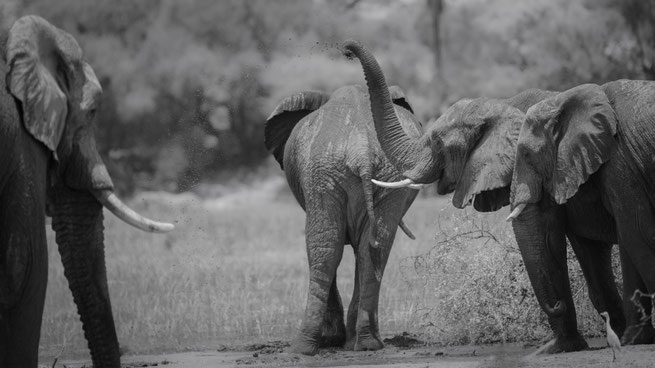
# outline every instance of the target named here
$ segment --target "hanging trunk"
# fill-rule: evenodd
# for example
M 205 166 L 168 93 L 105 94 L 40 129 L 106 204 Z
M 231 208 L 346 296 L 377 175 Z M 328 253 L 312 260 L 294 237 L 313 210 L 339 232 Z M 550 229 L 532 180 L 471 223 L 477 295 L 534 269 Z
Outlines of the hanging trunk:
M 536 205 L 527 205 L 522 215 L 513 221 L 513 228 L 525 266 L 539 304 L 548 316 L 550 324 L 554 331 L 558 331 L 564 328 L 560 317 L 565 314 L 575 317 L 575 313 L 566 313 L 568 308 L 574 308 L 571 297 L 566 260 L 566 244 L 563 226 L 558 226 L 559 219 L 565 216 L 558 207 L 554 206 L 545 211 Z
M 349 56 L 354 55 L 360 60 L 366 79 L 370 97 L 371 109 L 378 139 L 387 157 L 404 176 L 418 183 L 430 183 L 438 179 L 439 172 L 438 159 L 442 145 L 439 139 L 433 140 L 430 134 L 425 134 L 417 139 L 410 138 L 403 129 L 395 112 L 386 81 L 381 69 L 375 58 L 357 41 L 349 40 L 344 43 L 345 53 Z
M 53 197 L 54 203 L 52 211 L 52 226 L 56 233 L 56 238 L 64 267 L 64 271 L 83 325 L 84 332 L 95 368 L 107 367 L 120 368 L 120 353 L 112 313 L 108 290 L 104 255 L 103 208 L 95 198 L 86 192 L 79 192 L 59 187 Z

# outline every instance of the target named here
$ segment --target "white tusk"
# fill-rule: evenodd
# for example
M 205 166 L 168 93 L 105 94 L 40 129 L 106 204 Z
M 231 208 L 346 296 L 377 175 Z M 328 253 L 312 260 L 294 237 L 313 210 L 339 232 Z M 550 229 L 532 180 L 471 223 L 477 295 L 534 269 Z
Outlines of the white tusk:
M 399 223 L 399 226 L 403 231 L 410 239 L 415 240 L 416 238 L 414 234 L 412 232 L 407 226 L 402 219 L 401 219 Z
M 168 232 L 174 229 L 174 224 L 158 222 L 144 217 L 137 213 L 120 200 L 111 190 L 103 190 L 101 191 L 94 191 L 93 193 L 100 203 L 123 221 L 130 225 L 147 232 L 160 233 Z
M 412 189 L 421 189 L 423 186 L 423 184 L 418 184 L 414 183 L 411 179 L 408 178 L 403 180 L 395 182 L 384 182 L 373 179 L 371 179 L 372 182 L 377 185 L 381 187 L 390 188 L 403 188 L 408 187 Z
M 506 221 L 512 221 L 518 217 L 527 205 L 526 203 L 521 203 L 513 210 L 507 218 Z

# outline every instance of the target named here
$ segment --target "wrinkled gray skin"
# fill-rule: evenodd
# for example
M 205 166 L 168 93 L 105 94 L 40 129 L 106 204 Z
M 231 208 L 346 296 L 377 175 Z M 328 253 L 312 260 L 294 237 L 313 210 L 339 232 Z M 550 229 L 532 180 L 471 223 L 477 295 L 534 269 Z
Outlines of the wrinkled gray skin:
M 655 83 L 635 81 L 621 81 L 599 86 L 588 85 L 561 93 L 530 89 L 506 100 L 476 99 L 457 102 L 418 139 L 402 134 L 389 104 L 383 75 L 375 59 L 355 41 L 345 43 L 347 53 L 354 53 L 362 63 L 371 95 L 371 103 L 377 135 L 384 151 L 404 177 L 421 184 L 439 180 L 438 193 L 443 194 L 454 192 L 453 203 L 459 209 L 471 204 L 479 211 L 494 211 L 510 203 L 510 193 L 514 207 L 521 203 L 530 203 L 513 223 L 514 232 L 538 301 L 548 317 L 556 339 L 549 352 L 582 350 L 588 346 L 578 331 L 566 264 L 566 236 L 570 240 L 587 281 L 592 302 L 599 312 L 608 311 L 614 331 L 621 336 L 627 324 L 637 325 L 634 309 L 628 308 L 625 318 L 611 268 L 611 245 L 620 241 L 624 281 L 624 300 L 637 288 L 653 292 L 655 273 L 646 271 L 655 265 L 653 202 L 655 168 L 652 160 L 655 125 L 651 124 L 655 111 L 646 101 L 655 97 Z M 566 183 L 575 182 L 578 186 L 568 191 L 566 199 L 541 194 L 543 189 L 551 185 L 553 174 L 578 172 L 578 166 L 590 170 L 576 177 L 556 180 Z M 653 335 L 652 325 L 640 332 L 631 328 L 624 336 L 624 342 L 651 342 Z M 553 172 L 557 149 L 566 157 L 578 153 L 572 167 L 557 166 L 560 171 Z M 616 127 L 595 124 L 595 120 L 613 120 L 627 136 L 615 135 Z M 555 148 L 559 138 L 569 144 Z M 547 109 L 557 101 L 561 109 Z M 591 152 L 596 147 L 600 147 L 602 155 Z M 648 312 L 650 301 L 642 300 Z M 590 163 L 601 155 L 601 162 Z M 550 129 L 549 134 L 544 133 L 544 126 Z
M 335 91 L 331 96 L 320 92 L 301 92 L 287 98 L 280 103 L 266 123 L 265 142 L 285 172 L 288 183 L 296 199 L 306 213 L 306 242 L 310 272 L 309 289 L 305 313 L 299 334 L 290 347 L 290 352 L 313 355 L 320 347 L 345 345 L 347 349 L 362 350 L 377 350 L 383 347 L 378 328 L 378 303 L 381 278 L 397 229 L 401 224 L 402 218 L 418 192 L 410 189 L 391 190 L 373 187 L 371 180 L 373 176 L 395 181 L 400 175 L 385 157 L 376 139 L 366 89 L 360 86 L 346 86 Z M 343 307 L 336 283 L 336 273 L 345 244 L 351 244 L 354 250 L 356 262 L 354 290 L 345 324 Z M 404 132 L 412 137 L 419 137 L 422 132 L 399 88 L 391 87 L 395 109 Z
M 88 341 L 94 367 L 120 367 L 119 350 L 108 292 L 104 257 L 103 208 L 94 195 L 111 194 L 113 184 L 96 149 L 92 121 L 97 102 L 102 90 L 91 68 L 82 58 L 81 49 L 71 36 L 38 17 L 23 17 L 16 22 L 0 44 L 0 143 L 2 150 L 0 157 L 0 367 L 36 368 L 38 361 L 38 349 L 48 270 L 45 214 L 50 214 L 64 268 Z

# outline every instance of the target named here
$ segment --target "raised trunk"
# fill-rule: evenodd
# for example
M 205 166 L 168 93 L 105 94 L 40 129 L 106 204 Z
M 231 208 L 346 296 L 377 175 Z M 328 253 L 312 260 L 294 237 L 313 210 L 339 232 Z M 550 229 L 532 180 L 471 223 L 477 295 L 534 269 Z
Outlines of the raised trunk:
M 371 108 L 377 136 L 386 156 L 394 165 L 398 171 L 408 178 L 418 183 L 430 183 L 438 179 L 439 171 L 437 165 L 441 146 L 440 141 L 431 139 L 430 135 L 426 134 L 418 139 L 414 139 L 407 135 L 403 129 L 395 112 L 386 81 L 381 69 L 375 58 L 357 41 L 349 40 L 344 43 L 344 48 L 348 56 L 353 55 L 359 59 L 363 68 L 369 91 Z
M 557 335 L 566 335 L 568 330 L 571 326 L 577 332 L 574 307 L 570 290 L 566 260 L 566 245 L 564 229 L 560 222 L 566 217 L 561 208 L 554 206 L 544 209 L 537 205 L 527 205 L 521 216 L 513 221 L 513 227 L 517 242 L 527 271 L 537 299 L 544 312 L 548 315 L 551 326 Z M 573 321 L 567 320 L 572 317 Z
M 53 197 L 52 226 L 56 233 L 56 239 L 63 264 L 65 274 L 81 319 L 93 362 L 95 368 L 107 367 L 120 368 L 120 355 L 108 290 L 104 255 L 103 212 L 101 204 L 87 192 L 79 192 L 59 187 Z

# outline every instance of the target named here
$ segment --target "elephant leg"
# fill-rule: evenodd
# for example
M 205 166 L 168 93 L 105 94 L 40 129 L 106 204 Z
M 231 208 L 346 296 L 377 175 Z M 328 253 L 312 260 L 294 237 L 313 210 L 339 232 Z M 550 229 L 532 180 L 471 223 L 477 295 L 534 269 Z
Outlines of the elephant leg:
M 655 262 L 655 209 L 648 199 L 648 194 L 643 188 L 638 175 L 634 175 L 630 172 L 621 172 L 621 175 L 606 175 L 605 187 L 608 188 L 608 198 L 615 219 L 620 247 L 624 282 L 624 304 L 628 328 L 622 339 L 626 342 L 653 342 L 655 334 L 651 326 L 638 327 L 640 314 L 630 300 L 635 289 L 639 289 L 645 293 L 655 293 L 655 273 L 653 269 Z M 644 308 L 646 314 L 650 314 L 651 304 L 646 298 L 641 298 L 640 302 Z
M 378 217 L 377 237 L 374 241 L 368 235 L 368 225 L 363 233 L 363 240 L 360 244 L 357 258 L 360 266 L 360 271 L 358 276 L 359 290 L 359 303 L 357 312 L 356 331 L 356 336 L 353 350 L 378 350 L 384 347 L 379 331 L 378 314 L 379 295 L 381 282 L 375 275 L 375 267 L 384 271 L 391 249 L 400 218 L 399 211 L 385 211 L 384 207 L 379 207 L 378 213 L 383 213 L 386 217 Z M 368 243 L 376 241 L 379 245 L 380 252 L 379 259 L 380 264 L 376 266 L 370 254 L 371 248 Z
M 562 207 L 549 203 L 540 203 L 527 206 L 518 218 L 513 221 L 513 227 L 516 239 L 530 280 L 539 304 L 548 316 L 548 320 L 555 337 L 555 343 L 545 351 L 551 353 L 582 350 L 588 347 L 586 342 L 577 329 L 577 322 L 575 309 L 570 288 L 566 258 L 566 243 L 564 231 L 565 227 L 566 215 Z
M 646 286 L 623 246 L 620 250 L 623 281 L 623 302 L 627 324 L 627 328 L 621 342 L 623 345 L 636 344 L 644 344 L 653 343 L 655 338 L 655 331 L 650 321 L 642 321 L 642 313 L 636 306 L 631 299 L 636 289 L 643 291 L 647 290 Z M 650 312 L 652 307 L 651 300 L 647 298 L 640 298 L 640 302 L 646 313 Z
M 33 203 L 20 203 L 26 195 L 19 190 L 17 194 L 10 191 L 8 195 L 16 200 L 7 204 L 1 209 L 0 222 L 4 231 L 0 234 L 0 249 L 3 253 L 0 257 L 0 315 L 0 341 L 3 345 L 0 349 L 0 367 L 20 367 L 37 368 L 38 352 L 48 273 L 47 243 L 45 232 L 45 219 L 43 213 L 39 211 L 38 200 Z
M 336 271 L 342 256 L 345 238 L 345 225 L 342 215 L 345 211 L 345 204 L 336 196 L 323 195 L 307 206 L 306 233 L 306 239 L 309 267 L 309 288 L 304 318 L 298 335 L 290 347 L 290 352 L 311 355 L 316 354 L 320 345 L 324 320 L 328 307 L 328 301 L 331 287 L 336 276 Z
M 359 257 L 356 256 L 355 263 L 354 288 L 347 314 L 346 337 L 346 342 L 343 349 L 350 350 L 354 350 L 355 343 L 357 334 L 356 331 L 357 318 L 359 307 L 360 288 L 359 285 L 359 274 L 360 264 Z M 354 247 L 357 256 L 358 247 Z
M 324 317 L 321 338 L 319 345 L 321 347 L 342 347 L 346 340 L 346 330 L 344 320 L 344 311 L 342 301 L 337 287 L 337 283 L 336 272 L 330 288 L 327 305 L 327 310 Z
M 626 327 L 626 321 L 622 304 L 622 300 L 617 290 L 613 271 L 611 258 L 612 244 L 585 238 L 568 232 L 567 236 L 575 253 L 588 286 L 589 294 L 591 301 L 598 313 L 605 311 L 609 313 L 611 326 L 618 336 L 622 336 Z

